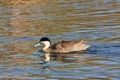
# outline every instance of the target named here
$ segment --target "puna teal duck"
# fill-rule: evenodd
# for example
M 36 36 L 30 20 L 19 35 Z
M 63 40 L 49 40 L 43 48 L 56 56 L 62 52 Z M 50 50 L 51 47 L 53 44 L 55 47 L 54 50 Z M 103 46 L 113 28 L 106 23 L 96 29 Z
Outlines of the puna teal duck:
M 67 53 L 77 51 L 85 50 L 91 46 L 83 43 L 85 41 L 81 40 L 75 40 L 71 41 L 73 40 L 69 41 L 61 41 L 56 43 L 52 45 L 51 46 L 51 42 L 49 38 L 47 37 L 43 37 L 43 39 L 42 37 L 38 43 L 33 46 L 36 47 L 37 47 L 41 45 L 42 44 L 44 44 L 44 46 L 42 50 L 45 52 L 49 53 L 53 52 L 51 53 Z

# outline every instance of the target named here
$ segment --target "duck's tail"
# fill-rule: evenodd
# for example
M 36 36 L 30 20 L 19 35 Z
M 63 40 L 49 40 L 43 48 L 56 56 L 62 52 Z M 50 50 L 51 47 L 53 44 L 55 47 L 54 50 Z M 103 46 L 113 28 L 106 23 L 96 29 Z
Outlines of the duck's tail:
M 91 46 L 86 44 L 81 44 L 80 50 L 85 50 Z

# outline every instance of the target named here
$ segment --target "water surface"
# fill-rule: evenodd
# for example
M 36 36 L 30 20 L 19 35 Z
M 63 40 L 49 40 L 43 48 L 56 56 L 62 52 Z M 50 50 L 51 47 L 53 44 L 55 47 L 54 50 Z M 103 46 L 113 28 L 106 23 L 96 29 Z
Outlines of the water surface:
M 6 3 L 6 0 L 2 0 L 0 3 L 0 79 L 5 79 L 24 80 L 28 79 L 32 80 L 36 79 L 41 80 L 120 80 L 120 0 L 85 0 L 87 1 L 81 0 L 61 0 L 57 1 L 53 0 L 47 1 L 49 0 L 33 0 L 29 1 L 25 0 L 18 0 L 16 1 L 12 0 Z M 33 47 L 33 44 L 39 41 L 39 39 L 44 36 L 48 36 L 51 39 L 53 43 L 62 40 L 81 39 L 85 40 L 85 44 L 90 44 L 91 46 L 87 51 L 64 54 L 51 54 L 50 61 L 45 62 L 45 54 L 38 50 L 42 47 L 36 48 Z

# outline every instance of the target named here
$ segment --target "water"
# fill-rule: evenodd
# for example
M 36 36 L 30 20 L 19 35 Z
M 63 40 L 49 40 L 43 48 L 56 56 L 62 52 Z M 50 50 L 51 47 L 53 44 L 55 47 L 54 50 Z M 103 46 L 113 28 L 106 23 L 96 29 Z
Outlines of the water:
M 6 0 L 1 0 L 0 3 L 0 79 L 4 79 L 25 80 L 37 80 L 35 79 L 42 80 L 120 80 L 120 16 L 120 0 L 85 0 L 87 1 L 81 0 L 57 0 L 59 1 L 53 0 L 50 1 L 46 0 L 33 0 L 29 1 L 25 0 L 21 0 L 13 1 L 6 2 Z M 48 36 L 51 39 L 53 43 L 61 40 L 76 39 L 81 39 L 85 40 L 85 43 L 92 45 L 87 51 L 83 52 L 79 52 L 64 54 L 56 54 L 58 55 L 53 54 L 49 57 L 40 51 L 41 47 L 35 49 L 32 45 L 39 41 L 39 39 L 44 36 Z M 45 56 L 49 58 L 45 63 Z M 50 62 L 49 59 L 50 58 Z

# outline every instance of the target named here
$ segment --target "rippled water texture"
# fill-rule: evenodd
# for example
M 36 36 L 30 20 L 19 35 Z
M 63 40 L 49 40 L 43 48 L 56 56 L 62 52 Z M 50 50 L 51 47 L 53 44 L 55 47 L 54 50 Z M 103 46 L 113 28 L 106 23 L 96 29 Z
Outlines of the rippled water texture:
M 120 80 L 120 0 L 0 0 L 0 80 L 4 79 L 25 80 L 54 80 Z M 87 51 L 63 54 L 45 54 L 39 50 L 43 47 L 35 48 L 34 49 L 33 44 L 39 41 L 39 39 L 44 36 L 48 36 L 51 39 L 53 43 L 61 40 L 76 39 L 84 39 L 86 44 L 90 44 L 91 46 Z

